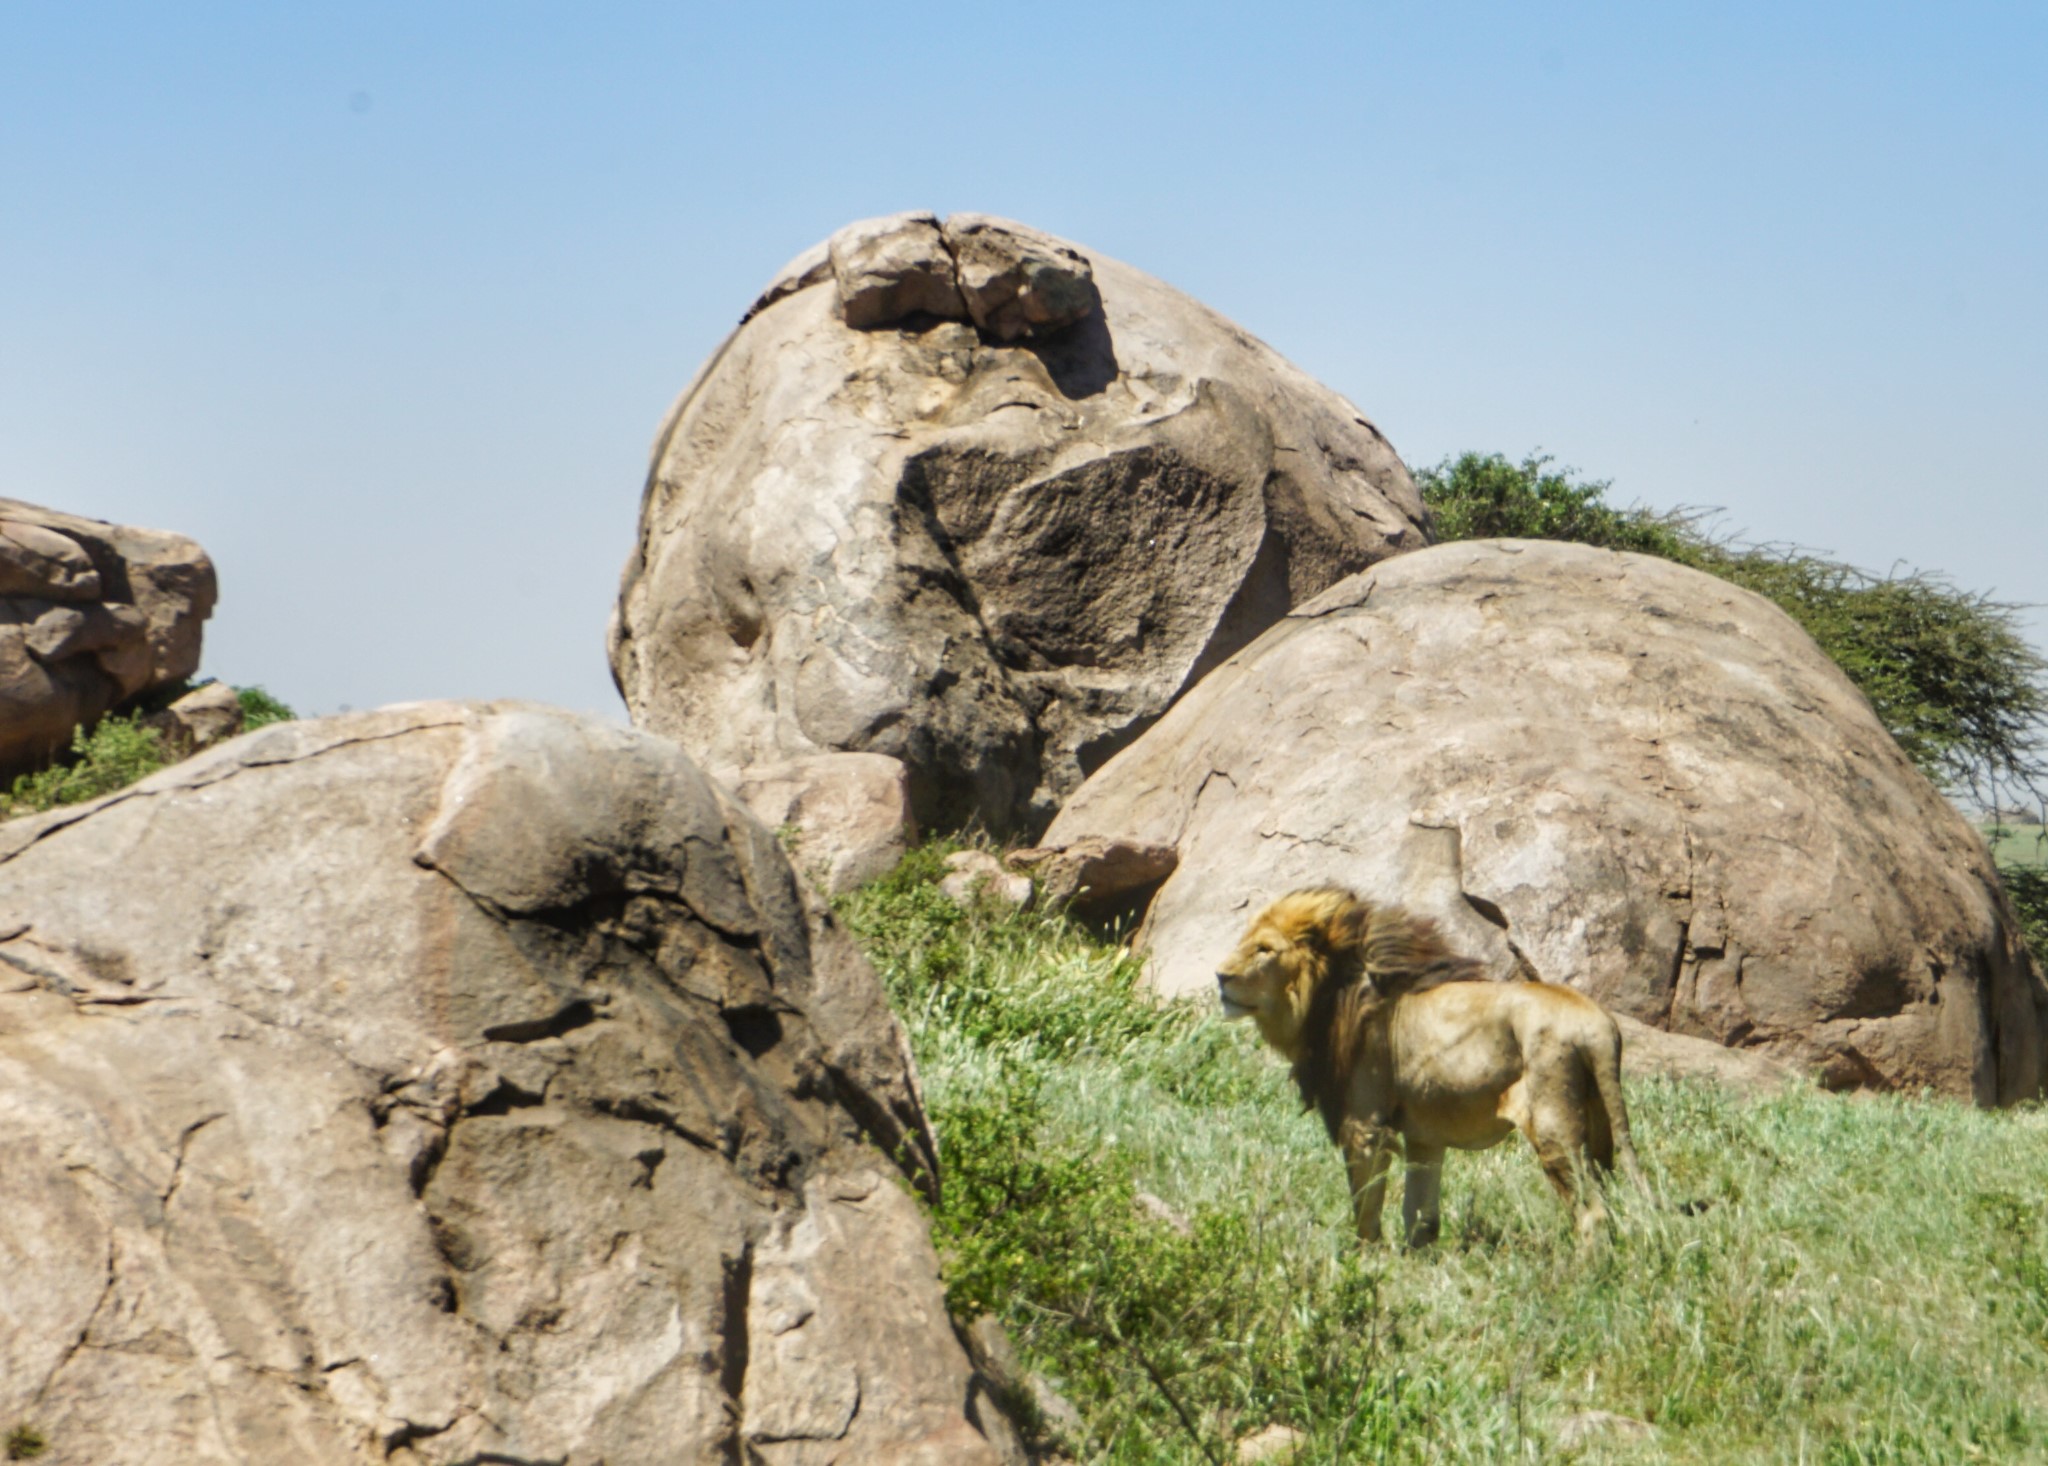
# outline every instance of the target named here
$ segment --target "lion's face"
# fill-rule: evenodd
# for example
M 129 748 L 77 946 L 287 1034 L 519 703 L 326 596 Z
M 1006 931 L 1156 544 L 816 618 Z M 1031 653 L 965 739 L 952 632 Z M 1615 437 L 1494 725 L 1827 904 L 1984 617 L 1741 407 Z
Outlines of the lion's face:
M 1256 920 L 1232 953 L 1217 970 L 1220 1002 L 1226 1020 L 1253 1018 L 1266 1038 L 1284 1050 L 1291 1048 L 1297 1025 L 1297 988 L 1306 954 L 1294 939 L 1269 920 Z

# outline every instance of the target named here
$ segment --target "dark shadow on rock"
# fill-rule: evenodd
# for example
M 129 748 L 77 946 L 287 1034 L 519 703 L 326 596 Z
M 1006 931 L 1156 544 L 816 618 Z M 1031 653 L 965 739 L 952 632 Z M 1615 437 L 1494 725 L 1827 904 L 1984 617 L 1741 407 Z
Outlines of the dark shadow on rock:
M 1120 370 L 1105 315 L 1099 308 L 1070 327 L 1046 339 L 1014 342 L 1035 354 L 1056 387 L 1070 401 L 1098 395 L 1119 376 Z

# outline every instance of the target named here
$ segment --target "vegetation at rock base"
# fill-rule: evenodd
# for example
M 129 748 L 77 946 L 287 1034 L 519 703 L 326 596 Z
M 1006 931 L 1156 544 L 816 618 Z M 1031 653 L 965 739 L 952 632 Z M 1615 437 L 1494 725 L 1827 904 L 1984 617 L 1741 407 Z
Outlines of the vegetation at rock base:
M 48 1443 L 44 1434 L 38 1427 L 28 1424 L 19 1424 L 9 1430 L 5 1438 L 6 1457 L 9 1461 L 34 1459 L 42 1456 L 47 1449 Z
M 143 724 L 148 713 L 190 687 L 182 685 L 169 697 L 159 697 L 146 709 L 127 715 L 103 717 L 91 730 L 76 729 L 69 748 L 48 768 L 20 776 L 0 797 L 0 818 L 9 818 L 100 798 L 141 780 L 173 761 L 159 733 Z M 296 717 L 294 711 L 259 686 L 236 689 L 246 731 Z
M 1631 1110 L 1654 1196 L 1615 1191 L 1616 1228 L 1605 1244 L 1583 1250 L 1521 1142 L 1449 1161 L 1444 1241 L 1430 1254 L 1360 1253 L 1352 1239 L 1340 1165 L 1315 1119 L 1300 1112 L 1283 1069 L 1247 1028 L 1222 1024 L 1205 1004 L 1160 1005 L 1138 990 L 1136 961 L 1053 913 L 957 907 L 935 889 L 946 846 L 918 850 L 890 877 L 841 900 L 841 913 L 880 969 L 913 1040 L 946 1171 L 935 1222 L 951 1304 L 963 1320 L 994 1310 L 1024 1357 L 1080 1410 L 1087 1437 L 1070 1445 L 1082 1462 L 1231 1461 L 1236 1442 L 1277 1421 L 1307 1433 L 1298 1462 L 1654 1461 L 1868 1463 L 2048 1460 L 2048 1109 L 1983 1112 L 1942 1100 L 1893 1096 L 1848 1100 L 1802 1089 L 1748 1103 L 1708 1086 L 1632 1082 Z M 1557 1442 L 1564 1421 L 1595 1409 L 1654 1424 L 1647 1440 L 1607 1434 L 1567 1452 Z
M 128 786 L 164 767 L 169 758 L 159 733 L 142 725 L 140 715 L 105 717 L 89 732 L 82 728 L 75 732 L 68 752 L 50 767 L 18 778 L 0 801 L 0 816 L 10 817 L 88 801 Z
M 1709 532 L 1703 513 L 1611 506 L 1608 481 L 1576 478 L 1534 454 L 1517 463 L 1497 454 L 1467 453 L 1416 474 L 1439 540 L 1508 536 L 1568 540 L 1669 558 L 1765 595 L 1792 616 L 1861 689 L 1906 753 L 1939 784 L 1982 797 L 2011 785 L 2037 789 L 2048 773 L 2042 730 L 2048 723 L 2048 663 L 2019 633 L 2014 607 L 1955 587 L 1938 574 L 1918 571 L 1879 576 L 1815 553 L 1774 545 L 1747 545 Z

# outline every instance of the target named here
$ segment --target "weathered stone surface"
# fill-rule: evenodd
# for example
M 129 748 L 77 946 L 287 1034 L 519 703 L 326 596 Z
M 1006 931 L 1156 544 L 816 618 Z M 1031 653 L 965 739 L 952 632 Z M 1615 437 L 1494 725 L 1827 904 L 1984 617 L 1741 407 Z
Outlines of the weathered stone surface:
M 809 910 L 771 835 L 667 742 L 530 705 L 419 705 L 259 729 L 102 801 L 0 825 L 0 1141 L 9 1181 L 0 1229 L 0 1421 L 34 1421 L 59 1459 L 99 1463 L 579 1461 L 1002 1461 L 969 1415 L 989 1402 L 946 1318 L 924 1222 L 883 1150 L 932 1161 L 909 1061 L 874 976 L 822 910 Z
M 1030 875 L 1044 900 L 1052 904 L 1069 906 L 1082 913 L 1112 905 L 1126 897 L 1156 886 L 1172 873 L 1179 859 L 1171 845 L 1133 843 L 1116 839 L 1084 838 L 1064 848 L 1030 848 L 1011 852 L 1008 863 Z
M 841 894 L 891 871 L 917 840 L 906 773 L 899 760 L 872 753 L 830 753 L 741 769 L 728 778 L 744 803 L 765 826 L 789 837 L 792 862 L 828 895 Z
M 839 230 L 828 243 L 828 253 L 838 291 L 842 318 L 849 327 L 862 328 L 897 322 L 920 312 L 959 320 L 967 315 L 952 257 L 935 216 L 928 213 L 907 213 L 859 222 Z
M 1101 306 L 1089 259 L 1073 246 L 1011 221 L 975 214 L 955 214 L 945 222 L 945 243 L 956 262 L 958 288 L 973 324 L 1004 342 L 1051 335 L 1092 316 Z
M 995 832 L 1041 829 L 1062 798 L 1201 676 L 1295 604 L 1368 563 L 1423 542 L 1421 503 L 1404 466 L 1365 416 L 1226 320 L 1152 278 L 1101 256 L 1086 260 L 1101 307 L 1048 337 L 1010 343 L 967 322 L 912 316 L 912 328 L 853 330 L 842 320 L 836 278 L 816 250 L 791 263 L 675 404 L 661 430 L 609 640 L 612 669 L 637 724 L 679 740 L 715 767 L 744 767 L 830 750 L 882 752 L 905 763 L 920 824 L 952 828 L 976 819 Z M 1031 299 L 1053 303 L 1065 288 L 1025 269 Z M 969 232 L 988 243 L 998 232 L 981 220 Z M 1055 265 L 1072 246 L 1046 241 Z
M 1630 1080 L 1649 1077 L 1674 1078 L 1710 1082 L 1741 1095 L 1759 1097 L 1774 1094 L 1793 1084 L 1810 1082 L 1800 1069 L 1757 1049 L 1727 1047 L 1703 1037 L 1656 1028 L 1622 1013 L 1615 1016 L 1624 1040 L 1623 1075 Z
M 202 626 L 217 598 L 213 567 L 201 548 L 184 536 L 105 523 L 0 498 L 0 780 L 38 766 L 69 742 L 74 732 L 130 697 L 183 680 L 198 670 Z
M 964 849 L 947 856 L 944 863 L 949 873 L 939 881 L 939 890 L 955 902 L 964 905 L 981 900 L 992 901 L 1018 908 L 1029 906 L 1035 894 L 1031 877 L 1010 871 L 999 858 L 985 851 Z
M 234 687 L 215 680 L 181 696 L 159 712 L 143 717 L 143 725 L 157 731 L 171 755 L 181 758 L 231 738 L 243 729 L 244 712 Z
M 1169 993 L 1202 992 L 1250 911 L 1292 887 L 1334 881 L 1432 914 L 1503 976 L 1527 970 L 1584 989 L 1616 1011 L 1656 1027 L 1766 1052 L 1837 1087 L 1933 1088 L 1989 1105 L 2041 1092 L 2048 989 L 2024 950 L 1980 837 L 1900 752 L 1851 683 L 1790 619 L 1760 597 L 1668 562 L 1562 544 L 1502 541 L 1443 546 L 1387 561 L 1305 605 L 1201 685 L 1079 792 L 1045 836 L 1052 847 L 1095 837 L 1175 844 L 1181 860 L 1146 917 L 1153 981 Z

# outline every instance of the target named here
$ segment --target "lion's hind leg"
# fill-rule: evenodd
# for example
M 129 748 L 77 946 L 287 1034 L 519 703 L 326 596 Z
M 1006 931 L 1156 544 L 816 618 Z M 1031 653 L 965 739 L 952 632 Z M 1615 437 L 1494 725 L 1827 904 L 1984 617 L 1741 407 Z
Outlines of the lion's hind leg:
M 1585 1089 L 1583 1081 L 1562 1085 L 1559 1091 L 1540 1097 L 1533 1103 L 1524 1131 L 1547 1177 L 1563 1203 L 1574 1213 L 1581 1238 L 1596 1236 L 1608 1215 L 1594 1180 Z

